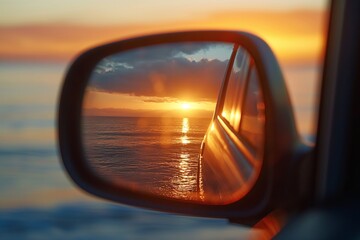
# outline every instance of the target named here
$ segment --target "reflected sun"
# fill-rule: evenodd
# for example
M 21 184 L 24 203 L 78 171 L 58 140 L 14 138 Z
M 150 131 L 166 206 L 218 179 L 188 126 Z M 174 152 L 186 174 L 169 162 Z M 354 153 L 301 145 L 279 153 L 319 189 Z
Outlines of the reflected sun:
M 190 103 L 183 102 L 185 103 L 181 103 L 181 107 L 183 110 L 187 110 L 191 108 L 191 107 Z

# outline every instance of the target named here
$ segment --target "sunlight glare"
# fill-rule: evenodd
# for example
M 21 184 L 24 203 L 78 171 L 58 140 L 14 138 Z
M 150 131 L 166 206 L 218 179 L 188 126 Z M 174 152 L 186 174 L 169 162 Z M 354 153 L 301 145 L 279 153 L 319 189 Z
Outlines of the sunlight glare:
M 188 133 L 189 129 L 189 119 L 187 118 L 183 118 L 182 125 L 182 133 L 186 135 Z
M 191 107 L 190 103 L 187 103 L 185 102 L 181 104 L 181 108 L 184 110 L 187 110 L 191 108 Z

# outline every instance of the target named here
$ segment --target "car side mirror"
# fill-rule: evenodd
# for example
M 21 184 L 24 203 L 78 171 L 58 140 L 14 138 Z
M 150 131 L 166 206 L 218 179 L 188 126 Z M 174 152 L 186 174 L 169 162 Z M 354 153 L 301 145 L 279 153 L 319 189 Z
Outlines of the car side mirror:
M 299 140 L 288 95 L 280 68 L 270 48 L 263 40 L 249 33 L 225 31 L 198 31 L 154 35 L 115 42 L 89 50 L 77 58 L 71 66 L 66 76 L 60 99 L 58 121 L 59 146 L 65 168 L 76 184 L 86 191 L 100 197 L 121 203 L 158 210 L 199 216 L 235 219 L 243 223 L 252 223 L 261 218 L 277 206 L 288 204 L 290 198 L 283 197 L 289 193 L 295 199 L 298 192 L 298 177 L 294 171 L 304 155 L 303 146 Z

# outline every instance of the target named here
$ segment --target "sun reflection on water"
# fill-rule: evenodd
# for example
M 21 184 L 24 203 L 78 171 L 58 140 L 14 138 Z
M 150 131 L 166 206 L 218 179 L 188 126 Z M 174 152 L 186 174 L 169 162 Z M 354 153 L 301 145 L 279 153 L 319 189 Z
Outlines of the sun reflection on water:
M 174 185 L 174 187 L 176 198 L 182 198 L 189 199 L 193 198 L 196 191 L 197 177 L 197 173 L 194 174 L 194 163 L 190 153 L 189 146 L 188 148 L 187 144 L 192 143 L 187 135 L 190 130 L 189 118 L 183 118 L 182 121 L 181 135 L 179 141 L 181 143 L 180 152 L 178 156 L 178 170 L 172 181 Z
M 180 139 L 182 144 L 185 145 L 190 143 L 190 141 L 187 135 L 187 134 L 189 131 L 189 119 L 187 118 L 183 118 L 182 123 L 182 135 Z
M 190 141 L 186 135 L 185 135 L 181 137 L 181 142 L 184 146 L 185 145 L 190 143 Z
M 184 134 L 188 133 L 189 129 L 189 119 L 187 118 L 183 118 L 182 125 L 182 133 Z

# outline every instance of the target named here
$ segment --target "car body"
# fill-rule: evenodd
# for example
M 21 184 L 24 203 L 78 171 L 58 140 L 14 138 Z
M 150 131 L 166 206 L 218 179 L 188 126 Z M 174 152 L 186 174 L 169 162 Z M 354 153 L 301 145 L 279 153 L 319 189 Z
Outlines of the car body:
M 258 73 L 252 57 L 245 49 L 239 47 L 234 49 L 233 53 L 234 57 L 230 61 L 223 85 L 220 92 L 212 121 L 205 135 L 201 146 L 199 159 L 200 163 L 200 183 L 201 192 L 208 193 L 209 197 L 218 195 L 218 198 L 223 198 L 227 195 L 240 195 L 239 198 L 243 196 L 249 192 L 258 178 L 263 161 L 264 154 L 265 128 L 265 106 L 263 95 L 262 87 L 259 81 Z

